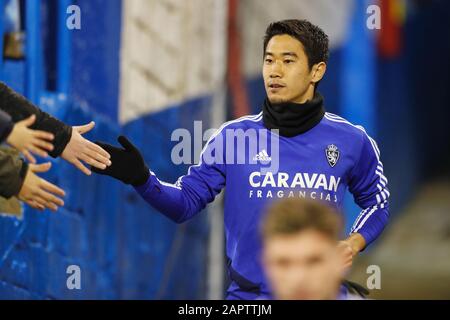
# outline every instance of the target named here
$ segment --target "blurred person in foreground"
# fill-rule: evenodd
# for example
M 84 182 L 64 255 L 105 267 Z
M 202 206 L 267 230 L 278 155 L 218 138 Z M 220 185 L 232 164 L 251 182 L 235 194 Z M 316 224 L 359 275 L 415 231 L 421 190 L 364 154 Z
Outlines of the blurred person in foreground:
M 260 299 L 271 295 L 258 258 L 261 248 L 261 241 L 258 227 L 267 202 L 277 198 L 294 197 L 324 200 L 341 210 L 346 190 L 350 191 L 362 211 L 355 221 L 350 234 L 341 242 L 346 258 L 346 266 L 350 267 L 357 254 L 378 238 L 388 222 L 389 213 L 387 180 L 383 173 L 378 146 L 362 127 L 357 126 L 338 116 L 325 111 L 325 102 L 317 87 L 325 74 L 329 53 L 328 37 L 321 28 L 305 20 L 285 20 L 272 23 L 267 28 L 263 44 L 262 71 L 267 97 L 261 107 L 262 112 L 225 123 L 207 142 L 201 154 L 199 163 L 189 168 L 188 173 L 172 184 L 160 180 L 154 172 L 150 170 L 138 149 L 123 135 L 118 140 L 123 148 L 101 142 L 97 143 L 111 154 L 112 165 L 105 170 L 93 169 L 97 173 L 111 176 L 133 186 L 144 200 L 176 223 L 182 223 L 191 219 L 213 201 L 222 189 L 226 188 L 224 212 L 228 273 L 232 281 L 227 291 L 227 299 Z
M 343 233 L 343 224 L 342 217 L 331 207 L 318 201 L 308 199 L 291 198 L 278 201 L 271 205 L 263 221 L 261 229 L 263 246 L 262 259 L 264 268 L 275 299 L 284 300 L 345 300 L 362 299 L 363 293 L 351 294 L 343 283 L 343 278 L 346 272 L 345 259 L 339 240 Z M 350 283 L 353 287 L 358 285 Z

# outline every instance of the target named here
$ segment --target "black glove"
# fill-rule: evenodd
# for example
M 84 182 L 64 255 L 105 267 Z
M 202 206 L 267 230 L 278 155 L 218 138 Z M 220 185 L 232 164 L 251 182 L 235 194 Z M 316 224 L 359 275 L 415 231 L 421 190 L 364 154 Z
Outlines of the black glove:
M 108 152 L 111 156 L 111 160 L 112 164 L 104 170 L 99 169 L 91 166 L 91 170 L 96 173 L 113 177 L 120 180 L 126 184 L 130 184 L 134 186 L 140 186 L 146 183 L 150 175 L 149 169 L 145 163 L 143 158 L 138 149 L 124 136 L 120 136 L 117 141 L 122 145 L 124 149 L 100 142 L 94 142 Z

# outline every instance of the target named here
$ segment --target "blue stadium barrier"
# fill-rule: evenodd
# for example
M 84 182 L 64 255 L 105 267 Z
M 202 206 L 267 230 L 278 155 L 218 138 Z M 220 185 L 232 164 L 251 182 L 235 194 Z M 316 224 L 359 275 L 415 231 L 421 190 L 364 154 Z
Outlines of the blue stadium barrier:
M 0 299 L 158 299 L 204 298 L 206 293 L 206 277 L 209 224 L 204 212 L 186 225 L 178 226 L 151 208 L 128 186 L 124 186 L 110 178 L 96 175 L 87 177 L 62 159 L 50 159 L 53 165 L 51 171 L 41 176 L 66 190 L 65 206 L 56 213 L 35 211 L 25 206 L 23 220 L 5 216 L 0 216 Z M 42 35 L 44 41 L 54 41 L 39 27 L 38 1 L 28 1 L 26 28 L 34 38 L 26 45 L 26 61 L 4 61 L 0 75 L 11 87 L 37 102 L 43 110 L 72 125 L 81 125 L 95 120 L 96 128 L 85 136 L 91 140 L 102 140 L 117 144 L 116 137 L 124 131 L 141 148 L 148 163 L 164 179 L 172 182 L 187 171 L 187 166 L 175 166 L 170 162 L 171 143 L 169 143 L 172 130 L 179 127 L 192 127 L 193 121 L 209 119 L 210 97 L 200 98 L 177 105 L 159 113 L 146 116 L 121 128 L 117 122 L 119 69 L 120 24 L 105 30 L 105 21 L 120 21 L 121 1 L 101 0 L 79 0 L 74 3 L 83 7 L 83 25 L 88 27 L 70 34 L 61 30 L 57 35 L 57 45 L 53 51 L 46 51 L 45 56 L 58 61 L 56 70 L 49 71 L 42 58 L 46 46 L 38 42 Z M 82 273 L 81 290 L 69 290 L 66 285 L 68 275 L 66 271 L 69 265 L 79 265 Z M 49 73 L 57 73 L 55 89 L 47 88 Z M 68 1 L 59 0 L 56 4 L 61 16 Z M 40 2 L 45 10 L 54 9 L 55 2 Z M 104 43 L 99 43 L 98 32 L 104 35 Z M 80 74 L 89 74 L 93 76 L 79 80 Z M 60 15 L 58 22 L 60 28 L 64 20 Z M 95 54 L 87 48 L 95 47 Z M 97 14 L 105 8 L 103 16 Z

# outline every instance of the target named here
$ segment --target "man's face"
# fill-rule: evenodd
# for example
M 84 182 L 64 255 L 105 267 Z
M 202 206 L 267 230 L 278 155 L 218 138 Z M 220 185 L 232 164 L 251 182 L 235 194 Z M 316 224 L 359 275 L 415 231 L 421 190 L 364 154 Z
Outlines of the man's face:
M 264 243 L 263 262 L 267 276 L 276 299 L 285 300 L 315 300 L 336 299 L 338 294 L 343 271 L 342 266 L 342 260 L 337 247 L 337 243 L 315 230 L 306 230 L 293 235 L 285 235 L 273 236 Z
M 315 72 L 309 68 L 308 59 L 304 51 L 303 45 L 296 39 L 288 35 L 278 35 L 271 38 L 267 46 L 263 66 L 263 74 L 267 95 L 271 103 L 293 102 L 302 103 L 306 101 L 305 96 L 314 92 L 313 73 Z

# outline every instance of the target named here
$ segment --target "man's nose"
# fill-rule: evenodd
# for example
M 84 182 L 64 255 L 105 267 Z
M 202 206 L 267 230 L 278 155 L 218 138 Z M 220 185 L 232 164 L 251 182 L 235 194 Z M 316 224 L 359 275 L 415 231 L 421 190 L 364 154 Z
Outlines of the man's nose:
M 281 78 L 281 75 L 278 73 L 271 73 L 270 76 L 270 78 L 274 79 L 275 78 Z
M 280 62 L 276 62 L 272 64 L 271 72 L 270 74 L 270 78 L 278 78 L 282 77 L 282 67 Z

